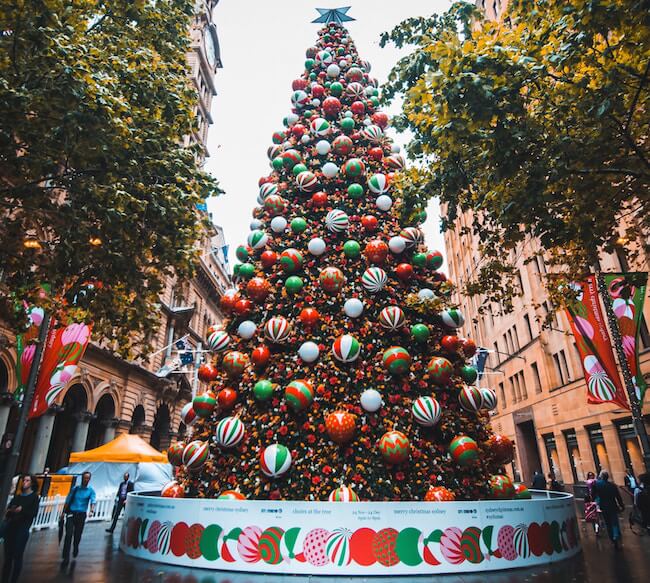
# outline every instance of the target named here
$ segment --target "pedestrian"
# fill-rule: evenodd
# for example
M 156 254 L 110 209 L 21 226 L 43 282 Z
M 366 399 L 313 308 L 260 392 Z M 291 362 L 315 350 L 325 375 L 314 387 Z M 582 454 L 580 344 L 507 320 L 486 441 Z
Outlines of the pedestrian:
M 125 472 L 123 481 L 119 484 L 113 509 L 112 520 L 111 526 L 105 531 L 112 534 L 114 531 L 121 512 L 125 505 L 128 493 L 132 492 L 134 489 L 134 483 L 129 478 L 130 476 L 128 472 Z
M 637 491 L 635 493 L 635 500 L 634 498 L 635 507 L 637 508 L 641 518 L 642 525 L 650 535 L 650 474 L 644 473 L 639 476 Z
M 65 515 L 65 536 L 62 557 L 62 568 L 65 568 L 69 562 L 71 543 L 73 546 L 73 558 L 78 557 L 79 545 L 83 531 L 89 507 L 90 505 L 90 512 L 89 516 L 92 516 L 95 510 L 96 496 L 94 489 L 88 485 L 91 478 L 91 472 L 83 472 L 81 485 L 73 487 L 66 499 L 63 510 Z
M 561 485 L 559 481 L 557 481 L 555 476 L 553 473 L 549 473 L 548 476 L 548 488 L 550 491 L 559 492 L 563 492 L 564 490 L 563 486 Z
M 634 499 L 634 493 L 638 486 L 638 481 L 635 476 L 634 471 L 632 467 L 628 466 L 626 469 L 626 473 L 624 479 L 624 487 L 626 492 Z
M 608 535 L 617 551 L 620 547 L 621 531 L 619 523 L 618 512 L 624 511 L 624 505 L 617 486 L 609 481 L 609 473 L 604 470 L 600 472 L 598 479 L 594 485 L 593 492 L 607 529 Z
M 13 583 L 17 582 L 22 568 L 24 551 L 29 538 L 31 525 L 38 512 L 39 505 L 38 484 L 36 477 L 32 475 L 23 475 L 21 493 L 15 495 L 9 504 L 3 525 L 4 545 L 4 562 L 2 572 L 2 583 Z
M 596 476 L 594 472 L 590 471 L 587 474 L 586 478 L 585 483 L 587 487 L 587 491 L 590 498 L 593 499 L 593 487 L 596 481 Z
M 542 490 L 546 489 L 546 482 L 542 473 L 537 469 L 534 473 L 532 480 L 532 489 Z
M 594 472 L 588 472 L 587 477 L 585 482 L 587 487 L 584 497 L 584 516 L 586 522 L 592 524 L 596 536 L 599 536 L 601 518 L 598 506 L 593 496 L 593 486 L 596 480 Z

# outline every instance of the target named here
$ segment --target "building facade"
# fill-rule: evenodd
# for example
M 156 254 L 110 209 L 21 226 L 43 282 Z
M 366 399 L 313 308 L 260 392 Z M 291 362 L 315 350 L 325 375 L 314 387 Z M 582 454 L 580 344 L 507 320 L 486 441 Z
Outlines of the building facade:
M 71 452 L 91 449 L 109 441 L 118 434 L 126 432 L 139 434 L 158 449 L 165 449 L 181 429 L 180 410 L 191 398 L 197 387 L 196 370 L 207 328 L 224 319 L 219 305 L 220 297 L 230 284 L 223 230 L 209 221 L 196 245 L 199 257 L 195 276 L 188 282 L 168 275 L 160 301 L 160 327 L 153 340 L 152 356 L 146 360 L 133 362 L 123 360 L 103 349 L 100 342 L 91 343 L 80 363 L 77 374 L 50 410 L 40 418 L 29 422 L 25 436 L 18 471 L 42 472 L 45 467 L 55 470 L 67 464 Z M 189 31 L 191 42 L 186 58 L 190 75 L 198 95 L 195 111 L 198 123 L 196 132 L 182 138 L 185 144 L 198 143 L 203 149 L 196 163 L 200 165 L 209 154 L 206 147 L 208 127 L 212 123 L 211 110 L 212 98 L 216 94 L 215 76 L 221 63 L 216 27 L 212 20 L 212 12 L 219 0 L 196 2 L 196 13 Z M 12 394 L 17 384 L 15 374 L 15 334 L 0 323 L 0 432 L 5 443 L 12 438 L 17 426 L 18 412 Z M 179 351 L 194 351 L 195 363 L 178 366 Z M 203 220 L 205 211 L 197 208 L 197 220 Z

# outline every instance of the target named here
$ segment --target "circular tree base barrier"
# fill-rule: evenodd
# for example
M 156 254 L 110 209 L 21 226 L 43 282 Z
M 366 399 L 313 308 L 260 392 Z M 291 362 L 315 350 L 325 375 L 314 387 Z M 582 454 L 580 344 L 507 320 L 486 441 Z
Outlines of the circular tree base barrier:
M 561 493 L 534 492 L 531 500 L 459 502 L 369 502 L 347 503 L 162 498 L 141 493 L 128 495 L 120 543 L 121 549 L 130 556 L 169 564 L 218 570 L 257 572 L 273 574 L 382 575 L 403 575 L 453 573 L 519 568 L 559 561 L 578 554 L 580 547 L 573 495 Z

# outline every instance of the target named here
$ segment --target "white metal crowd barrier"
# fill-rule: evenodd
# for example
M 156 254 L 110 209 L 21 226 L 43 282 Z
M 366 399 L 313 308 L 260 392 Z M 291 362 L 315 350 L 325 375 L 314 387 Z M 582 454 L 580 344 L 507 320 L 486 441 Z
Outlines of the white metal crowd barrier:
M 32 525 L 31 530 L 37 530 L 58 527 L 58 521 L 64 506 L 65 500 L 64 496 L 42 497 L 40 501 L 38 513 Z M 104 521 L 111 520 L 114 501 L 114 496 L 97 498 L 94 515 L 88 517 L 86 521 Z

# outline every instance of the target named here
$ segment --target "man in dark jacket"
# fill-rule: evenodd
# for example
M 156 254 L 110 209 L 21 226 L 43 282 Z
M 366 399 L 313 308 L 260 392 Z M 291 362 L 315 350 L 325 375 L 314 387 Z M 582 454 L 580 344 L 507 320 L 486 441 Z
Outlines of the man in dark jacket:
M 620 549 L 621 532 L 619 523 L 618 512 L 624 510 L 624 505 L 617 486 L 609 482 L 609 475 L 607 471 L 601 471 L 598 479 L 594 485 L 593 490 L 594 497 L 601 511 L 607 530 L 609 537 L 612 541 L 615 549 Z
M 116 499 L 113 510 L 112 524 L 109 529 L 106 529 L 107 532 L 112 534 L 115 528 L 121 512 L 125 505 L 128 493 L 134 491 L 134 483 L 129 480 L 130 476 L 128 472 L 125 472 L 123 481 L 119 484 L 116 495 Z
M 539 471 L 535 471 L 532 480 L 532 489 L 542 490 L 546 489 L 546 481 L 543 474 Z

